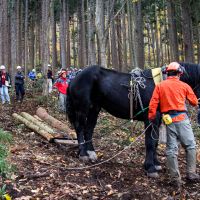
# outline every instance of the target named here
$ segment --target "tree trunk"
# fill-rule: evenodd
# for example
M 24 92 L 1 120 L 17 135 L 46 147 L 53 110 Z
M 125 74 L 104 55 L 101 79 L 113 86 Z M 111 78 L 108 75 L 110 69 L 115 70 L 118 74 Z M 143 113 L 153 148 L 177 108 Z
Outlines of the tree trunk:
M 176 23 L 175 6 L 173 0 L 167 0 L 167 11 L 168 15 L 169 35 L 170 53 L 171 51 L 170 58 L 173 61 L 179 61 L 179 53 L 178 48 L 177 31 Z
M 144 66 L 144 44 L 143 27 L 143 23 L 142 8 L 142 2 L 141 0 L 137 0 L 139 1 L 133 3 L 134 22 L 134 37 L 135 55 L 135 59 L 136 67 L 142 68 L 143 70 Z
M 88 0 L 88 65 L 95 65 L 96 63 L 96 54 L 95 37 L 95 20 L 94 16 L 95 10 L 95 4 L 94 0 Z
M 119 69 L 119 65 L 118 61 L 120 61 L 116 58 L 118 58 L 117 52 L 117 48 L 116 33 L 117 33 L 116 29 L 115 20 L 112 20 L 111 25 L 110 37 L 111 39 L 111 52 L 112 62 L 112 66 L 117 70 Z M 112 14 L 111 16 L 113 19 L 114 15 L 114 11 L 112 11 Z
M 152 41 L 152 45 L 153 59 L 153 66 L 156 66 L 156 61 L 155 48 L 155 36 L 153 26 L 153 24 L 150 24 L 151 35 Z
M 159 13 L 156 13 L 159 11 L 155 10 L 155 24 L 154 28 L 155 36 L 156 53 L 156 66 L 159 67 L 160 65 L 160 51 L 159 38 L 158 40 L 159 36 L 159 29 L 158 31 L 159 24 L 158 17 Z
M 42 38 L 43 42 L 42 47 L 43 48 L 42 52 L 42 64 L 43 74 L 46 76 L 48 68 L 49 58 L 49 32 L 50 24 L 49 16 L 50 0 L 43 0 L 42 3 Z M 43 95 L 48 95 L 48 88 L 47 79 L 45 79 L 43 85 Z
M 55 74 L 55 69 L 57 66 L 57 46 L 56 48 L 57 43 L 56 28 L 55 14 L 54 7 L 54 2 L 56 1 L 52 0 L 51 1 L 51 30 L 52 36 L 51 34 L 52 44 L 52 69 Z
M 85 22 L 84 13 L 84 0 L 80 1 L 78 1 L 78 14 L 79 12 L 78 17 L 78 62 L 79 67 L 82 67 L 86 65 L 86 48 L 85 43 L 86 45 L 85 34 L 85 29 L 84 20 Z
M 126 18 L 125 9 L 123 6 L 122 13 L 122 18 L 121 22 L 122 34 L 123 39 L 122 43 L 123 53 L 122 52 L 123 58 L 122 71 L 125 72 L 127 72 L 127 38 L 126 33 L 127 35 L 126 28 Z M 122 3 L 124 2 L 122 1 L 121 1 Z
M 22 58 L 21 43 L 21 34 L 20 30 L 22 25 L 20 19 L 20 13 L 21 9 L 19 8 L 21 8 L 20 4 L 20 0 L 17 0 L 17 2 L 16 7 L 17 5 L 16 11 L 16 15 L 17 19 L 16 17 L 17 28 L 16 32 L 17 48 L 17 59 L 16 63 L 17 65 L 21 65 L 22 63 Z M 16 66 L 15 67 L 16 69 Z
M 101 62 L 101 66 L 107 67 L 106 64 L 106 40 L 105 27 L 104 10 L 104 1 L 102 0 L 96 0 L 96 20 L 95 18 L 96 30 L 98 35 L 99 45 Z
M 66 1 L 64 0 L 60 0 L 61 7 L 60 18 L 60 40 L 61 56 L 61 62 L 62 68 L 66 68 Z
M 197 60 L 200 65 L 200 27 L 196 28 L 198 29 L 198 33 L 197 38 L 198 36 L 197 42 L 198 40 L 197 48 L 198 46 L 197 59 Z
M 121 73 L 122 69 L 122 42 L 121 27 L 121 20 L 119 15 L 118 14 L 116 21 L 117 19 L 117 41 L 118 45 L 117 43 L 118 49 L 117 47 L 118 53 L 118 69 Z
M 11 20 L 10 24 L 11 28 L 11 79 L 14 80 L 15 70 L 15 68 L 17 64 L 17 37 L 16 39 L 17 31 L 17 25 L 16 21 L 17 17 L 17 0 L 13 0 L 11 3 L 11 11 L 10 16 Z
M 127 6 L 128 23 L 128 36 L 129 40 L 128 42 L 129 46 L 130 60 L 130 64 L 131 68 L 136 67 L 135 63 L 134 60 L 135 62 L 134 55 L 133 39 L 133 33 L 132 35 L 133 30 L 132 25 L 133 24 L 132 15 L 131 16 L 132 12 L 132 8 L 131 10 L 132 7 L 130 1 L 128 1 Z
M 24 68 L 25 72 L 25 76 L 28 72 L 28 7 L 29 3 L 28 5 L 29 0 L 26 0 L 25 3 L 25 28 L 24 41 L 25 39 L 24 44 L 24 56 L 25 56 L 24 60 L 25 70 Z M 27 77 L 26 75 L 25 77 Z
M 3 43 L 3 32 L 1 29 L 0 34 L 0 48 L 1 46 L 0 51 L 0 63 L 4 63 L 3 55 L 4 51 L 3 53 L 4 48 Z M 4 9 L 3 6 L 3 0 L 0 0 L 0 27 L 3 27 L 4 29 L 3 16 Z
M 1 1 L 0 12 L 1 19 L 2 17 L 0 24 L 1 27 L 0 34 L 1 39 L 0 44 L 0 56 L 1 64 L 3 64 L 7 67 L 10 68 L 10 59 L 11 55 L 10 48 L 10 28 L 9 23 L 8 8 L 8 1 L 2 0 Z
M 29 33 L 30 31 L 29 36 L 29 63 L 31 67 L 32 70 L 35 66 L 35 59 L 34 61 L 35 55 L 34 57 L 35 49 L 35 38 L 34 29 L 35 23 L 34 25 L 34 20 L 32 17 L 30 22 L 29 29 Z
M 181 0 L 181 9 L 182 23 L 183 41 L 184 45 L 185 59 L 186 62 L 194 62 L 194 58 L 193 41 L 192 25 L 191 18 L 191 14 L 190 2 L 187 0 Z
M 66 63 L 67 67 L 70 67 L 71 63 L 70 48 L 70 31 L 69 16 L 69 0 L 67 0 L 66 5 L 67 6 L 66 9 L 66 32 L 67 36 L 66 34 L 67 39 L 66 43 L 67 47 L 67 54 Z

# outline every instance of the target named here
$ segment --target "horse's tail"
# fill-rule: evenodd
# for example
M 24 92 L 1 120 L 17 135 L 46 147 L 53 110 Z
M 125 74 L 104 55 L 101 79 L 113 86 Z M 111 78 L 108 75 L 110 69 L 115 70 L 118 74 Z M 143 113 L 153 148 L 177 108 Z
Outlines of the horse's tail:
M 66 106 L 66 115 L 68 116 L 66 116 L 69 121 L 73 126 L 74 123 L 76 118 L 75 118 L 76 116 L 74 108 L 73 103 L 72 97 L 70 93 L 70 83 L 69 86 L 67 90 Z

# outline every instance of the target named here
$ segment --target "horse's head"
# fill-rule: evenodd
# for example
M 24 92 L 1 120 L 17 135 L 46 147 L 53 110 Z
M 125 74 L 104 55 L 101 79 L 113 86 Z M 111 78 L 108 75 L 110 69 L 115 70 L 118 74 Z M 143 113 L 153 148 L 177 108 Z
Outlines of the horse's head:
M 191 86 L 198 99 L 200 99 L 200 65 L 196 64 L 186 63 L 180 63 L 185 69 L 185 71 L 181 78 L 181 80 L 185 82 Z M 199 104 L 198 117 L 198 122 L 200 125 L 200 106 Z

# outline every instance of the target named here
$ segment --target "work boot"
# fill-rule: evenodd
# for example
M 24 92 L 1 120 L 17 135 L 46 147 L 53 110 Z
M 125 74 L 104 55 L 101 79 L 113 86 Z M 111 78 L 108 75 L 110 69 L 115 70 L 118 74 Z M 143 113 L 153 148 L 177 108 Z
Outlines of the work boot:
M 195 181 L 200 180 L 200 176 L 197 174 L 196 173 L 196 150 L 194 149 L 190 149 L 186 151 L 186 155 L 187 167 L 187 174 L 186 178 L 191 181 Z
M 177 190 L 177 191 L 181 189 L 181 188 L 184 183 L 181 179 L 177 178 L 179 179 L 176 179 L 172 180 L 169 184 L 172 188 L 173 186 L 173 190 Z
M 196 173 L 187 173 L 186 179 L 193 182 L 194 181 L 200 181 L 200 176 Z
M 168 155 L 167 158 L 167 165 L 169 170 L 170 176 L 172 180 L 181 180 L 180 171 L 179 173 L 178 163 L 177 156 L 175 155 Z

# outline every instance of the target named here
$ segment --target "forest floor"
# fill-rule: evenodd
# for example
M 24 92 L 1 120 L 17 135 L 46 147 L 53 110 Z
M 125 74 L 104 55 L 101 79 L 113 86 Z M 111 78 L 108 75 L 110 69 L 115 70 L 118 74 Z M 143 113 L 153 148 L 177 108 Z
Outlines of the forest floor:
M 177 193 L 169 184 L 169 179 L 166 167 L 166 159 L 163 147 L 159 146 L 159 158 L 163 168 L 158 179 L 152 179 L 147 177 L 143 168 L 143 164 L 145 156 L 144 139 L 140 140 L 134 144 L 124 152 L 113 159 L 105 163 L 98 166 L 83 170 L 72 170 L 67 168 L 74 168 L 87 166 L 93 163 L 84 164 L 80 162 L 77 156 L 77 149 L 68 147 L 64 145 L 58 145 L 54 143 L 50 143 L 23 125 L 15 121 L 12 117 L 12 112 L 18 112 L 25 111 L 31 114 L 35 114 L 37 107 L 42 106 L 46 108 L 50 114 L 66 123 L 68 123 L 65 119 L 65 115 L 58 113 L 49 101 L 44 104 L 41 99 L 29 95 L 25 100 L 23 104 L 8 105 L 0 108 L 0 127 L 12 133 L 14 141 L 11 147 L 11 152 L 10 159 L 12 163 L 16 168 L 16 172 L 9 178 L 3 181 L 7 186 L 7 192 L 11 195 L 12 199 L 21 200 L 37 199 L 46 200 L 58 200 L 72 199 L 76 200 L 93 199 L 120 199 L 124 200 L 135 199 L 149 200 L 180 199 L 200 199 L 200 194 L 199 192 L 200 184 L 185 183 L 181 193 Z M 102 112 L 99 118 L 94 137 L 94 142 L 98 157 L 98 162 L 103 161 L 111 157 L 130 144 L 129 138 L 130 128 L 130 124 L 124 124 L 125 120 L 120 120 L 106 113 Z M 181 150 L 179 158 L 180 170 L 185 182 L 185 153 Z M 134 133 L 139 134 L 143 129 L 142 124 L 138 123 Z M 200 165 L 198 162 L 198 171 L 200 171 Z

